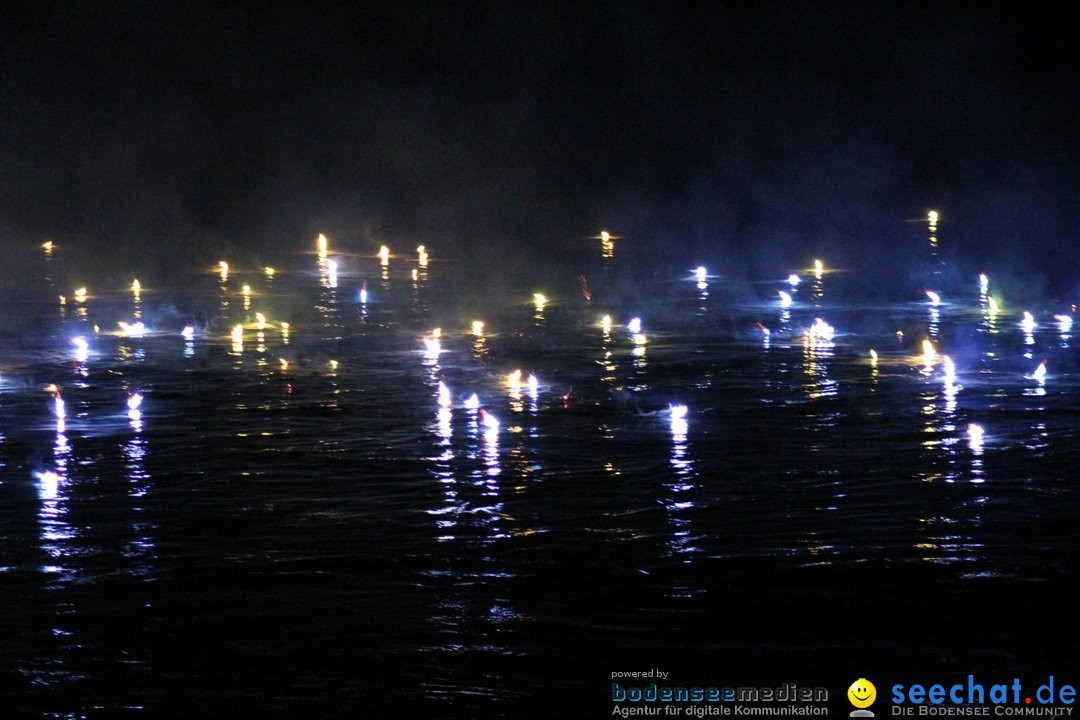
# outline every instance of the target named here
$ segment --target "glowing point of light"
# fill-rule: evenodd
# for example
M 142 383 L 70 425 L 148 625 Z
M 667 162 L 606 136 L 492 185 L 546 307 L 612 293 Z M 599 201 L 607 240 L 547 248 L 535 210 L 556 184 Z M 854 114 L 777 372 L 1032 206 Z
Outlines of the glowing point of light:
M 337 370 L 339 366 L 339 362 L 335 360 L 331 359 L 328 363 L 332 371 L 336 371 Z
M 229 264 L 225 261 L 219 261 L 219 271 L 220 277 L 223 282 L 227 280 L 229 272 Z
M 872 364 L 876 365 L 878 358 L 878 354 L 875 349 L 870 349 L 869 353 Z
M 980 289 L 981 293 L 985 294 L 988 289 L 988 276 L 984 273 L 980 273 L 979 278 Z
M 821 260 L 815 260 L 814 265 L 814 273 L 816 279 L 821 279 L 822 277 L 824 267 Z
M 527 379 L 526 383 L 528 388 L 531 393 L 535 394 L 538 389 L 539 385 L 538 379 L 535 374 L 530 374 Z
M 418 262 L 421 267 L 427 267 L 428 263 L 428 254 L 424 245 L 420 245 L 417 249 L 418 257 Z
M 1047 374 L 1047 363 L 1044 359 L 1032 373 L 1032 378 L 1042 383 L 1045 379 Z
M 800 279 L 798 275 L 793 273 L 793 274 L 789 275 L 788 279 L 788 283 L 792 286 L 796 286 L 800 283 Z
M 127 337 L 140 337 L 144 335 L 146 330 L 145 326 L 142 322 L 138 322 L 131 324 L 124 322 L 119 322 L 118 324 L 121 329 L 121 333 Z
M 452 403 L 450 390 L 446 384 L 442 381 L 440 381 L 438 387 L 438 404 L 443 407 L 450 407 Z
M 58 392 L 54 398 L 54 412 L 57 419 L 62 421 L 66 416 L 66 410 L 65 403 L 61 396 L 60 396 Z
M 377 255 L 380 260 L 380 264 L 384 266 L 388 265 L 390 253 L 388 246 L 382 245 Z
M 780 303 L 782 308 L 786 308 L 791 306 L 792 302 L 792 296 L 788 293 L 784 291 L 778 291 L 778 295 L 780 299 Z
M 474 335 L 479 336 L 483 334 L 485 325 L 484 321 L 477 320 L 472 322 L 471 328 Z
M 362 288 L 359 292 L 359 302 L 366 305 L 368 301 L 368 293 L 366 288 Z
M 281 358 L 279 362 L 283 371 L 288 369 L 289 363 L 287 359 Z
M 59 300 L 59 304 L 62 306 L 66 305 L 66 297 L 62 295 L 58 295 Z
M 534 303 L 536 307 L 537 311 L 542 311 L 544 307 L 547 302 L 547 298 L 544 294 L 540 293 L 534 293 L 533 295 Z
M 264 314 L 260 312 L 256 313 L 257 328 L 260 330 L 264 330 L 266 325 L 266 319 Z
M 423 337 L 422 341 L 425 347 L 425 355 L 430 358 L 437 358 L 441 351 L 441 341 L 437 338 Z
M 41 244 L 41 248 L 45 250 L 47 253 L 51 252 L 54 247 L 54 243 L 51 241 L 47 241 Z
M 928 367 L 932 366 L 937 356 L 935 348 L 929 339 L 924 339 L 922 343 L 922 351 L 923 363 Z
M 698 282 L 704 282 L 707 278 L 707 271 L 706 267 L 702 266 L 698 266 L 695 271 L 695 276 Z
M 317 240 L 317 247 L 318 253 L 321 258 L 325 258 L 328 250 L 328 240 L 324 234 L 319 234 Z
M 639 316 L 631 319 L 627 326 L 628 330 L 633 334 L 637 334 L 641 332 L 642 322 Z
M 55 472 L 50 471 L 44 472 L 34 472 L 35 478 L 40 482 L 41 486 L 39 492 L 42 499 L 47 500 L 55 500 L 58 495 L 58 488 L 61 477 Z
M 186 340 L 190 341 L 194 338 L 195 330 L 194 326 L 189 325 L 185 326 L 181 332 L 182 337 Z
M 141 285 L 140 281 L 136 278 L 131 285 L 131 289 L 134 294 L 137 295 L 141 292 Z
M 251 292 L 251 288 L 249 284 L 244 284 L 241 289 L 242 294 L 245 296 L 249 296 Z
M 606 243 L 610 242 L 611 238 L 610 234 L 606 231 L 601 231 L 600 235 L 602 242 Z
M 938 293 L 928 290 L 927 289 L 926 295 L 929 299 L 932 305 L 936 306 L 940 304 L 941 300 L 940 296 Z
M 809 338 L 813 340 L 822 340 L 827 342 L 832 341 L 835 335 L 835 329 L 821 318 L 816 318 L 813 326 L 807 329 L 806 333 Z
M 235 343 L 242 343 L 244 334 L 244 329 L 242 324 L 237 324 L 232 328 L 231 335 L 232 341 Z
M 411 278 L 415 283 L 418 279 L 418 270 L 414 267 L 411 271 Z
M 269 267 L 264 267 L 264 272 L 268 277 L 273 278 L 276 273 L 275 268 L 267 266 Z
M 143 400 L 143 395 L 136 392 L 127 396 L 127 407 L 131 410 L 138 410 L 140 407 Z
M 287 322 L 281 322 L 280 325 L 283 332 L 288 333 L 288 332 L 290 328 L 290 324 Z
M 942 356 L 942 361 L 945 383 L 951 384 L 955 379 L 956 375 L 955 365 L 952 359 L 948 356 Z
M 771 330 L 765 326 L 761 326 L 760 329 L 763 335 L 767 338 L 771 336 Z
M 632 338 L 634 343 L 638 345 L 645 345 L 647 342 L 647 337 L 642 333 L 635 333 Z
M 500 422 L 495 416 L 483 409 L 481 409 L 481 420 L 484 426 L 490 429 L 496 429 L 500 426 Z
M 1055 315 L 1054 319 L 1058 321 L 1060 330 L 1062 333 L 1066 333 L 1070 332 L 1073 321 L 1072 317 L 1068 315 Z
M 611 328 L 612 322 L 610 315 L 604 315 L 601 319 L 601 324 L 603 329 L 605 333 L 609 332 Z
M 467 409 L 474 410 L 480 408 L 480 401 L 478 395 L 474 393 L 464 401 L 464 407 Z
M 1021 326 L 1026 333 L 1032 333 L 1037 327 L 1034 316 L 1029 311 L 1024 311 Z
M 676 405 L 669 405 L 669 411 L 672 419 L 685 419 L 688 413 L 688 407 L 684 404 L 680 404 Z
M 334 260 L 327 260 L 327 283 L 332 288 L 336 288 L 338 283 L 337 276 L 337 262 Z
M 71 342 L 75 347 L 75 360 L 78 362 L 85 362 L 88 357 L 88 353 L 89 343 L 82 336 L 78 337 L 72 338 Z
M 522 373 L 521 369 L 517 369 L 507 375 L 507 379 L 506 380 L 509 387 L 513 388 L 517 388 L 520 384 Z
M 85 301 L 87 296 L 87 289 L 84 287 L 74 290 L 74 297 L 76 302 L 81 303 Z
M 970 423 L 967 430 L 970 447 L 973 449 L 981 449 L 984 437 L 984 429 L 979 425 L 975 423 Z
M 939 215 L 937 211 L 932 210 L 927 213 L 927 218 L 930 223 L 938 223 Z
M 441 327 L 437 327 L 432 330 L 431 335 L 432 338 L 441 338 Z
M 999 311 L 999 306 L 996 300 L 992 297 L 988 297 L 987 300 L 988 310 L 991 315 L 996 315 Z

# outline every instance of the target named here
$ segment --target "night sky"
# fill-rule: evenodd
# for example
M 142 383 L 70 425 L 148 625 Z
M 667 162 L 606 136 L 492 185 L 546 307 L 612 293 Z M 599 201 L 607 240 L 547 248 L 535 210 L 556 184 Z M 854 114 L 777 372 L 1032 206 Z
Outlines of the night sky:
M 373 10 L 365 4 L 59 3 L 11 5 L 0 31 L 0 237 L 7 246 L 53 238 L 90 243 L 103 258 L 131 248 L 163 258 L 217 258 L 222 248 L 256 255 L 269 245 L 306 247 L 319 231 L 363 253 L 385 241 L 402 246 L 423 241 L 443 256 L 541 258 L 566 254 L 606 227 L 639 249 L 711 259 L 751 278 L 800 266 L 819 253 L 863 269 L 887 264 L 924 240 L 926 210 L 942 212 L 942 237 L 960 263 L 1014 273 L 1065 294 L 1080 288 L 1071 272 L 1080 258 L 1080 166 L 1077 23 L 1045 4 L 739 3 L 387 3 Z

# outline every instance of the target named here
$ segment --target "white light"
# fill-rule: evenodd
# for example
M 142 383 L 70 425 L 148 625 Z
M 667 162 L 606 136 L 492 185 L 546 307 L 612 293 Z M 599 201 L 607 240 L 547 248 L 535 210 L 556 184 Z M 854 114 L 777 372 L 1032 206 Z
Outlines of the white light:
M 782 308 L 787 308 L 791 306 L 792 302 L 792 296 L 788 293 L 784 291 L 778 291 L 778 295 L 780 299 L 780 304 Z
M 359 302 L 362 304 L 367 304 L 368 300 L 368 293 L 366 288 L 362 288 L 359 293 Z
M 63 420 L 66 416 L 65 402 L 58 394 L 54 399 L 54 407 L 55 415 L 58 420 Z
M 193 340 L 195 333 L 195 327 L 190 325 L 185 326 L 181 332 L 182 337 L 186 340 L 189 341 Z
M 672 419 L 685 419 L 688 412 L 688 407 L 684 404 L 677 405 L 669 405 L 669 411 Z
M 1033 372 L 1031 377 L 1036 380 L 1041 384 L 1045 380 L 1047 373 L 1047 365 L 1046 360 L 1043 360 Z
M 327 282 L 330 288 L 336 288 L 338 283 L 337 274 L 337 262 L 334 260 L 327 260 Z
M 477 394 L 474 393 L 464 401 L 464 408 L 471 410 L 477 410 L 480 406 L 480 401 Z
M 946 384 L 952 384 L 956 376 L 955 369 L 955 365 L 952 359 L 947 356 L 942 356 L 942 362 L 944 374 L 944 377 Z
M 425 347 L 425 356 L 430 359 L 437 359 L 441 351 L 441 344 L 440 340 L 436 338 L 424 337 L 422 341 Z
M 127 405 L 130 410 L 138 410 L 140 407 L 143 400 L 143 396 L 141 394 L 136 392 L 137 393 L 130 394 L 127 399 Z
M 638 334 L 641 332 L 642 322 L 639 316 L 631 319 L 627 326 L 628 330 L 633 334 Z
M 485 410 L 481 410 L 481 419 L 484 426 L 490 429 L 497 429 L 500 425 L 499 420 L 493 415 Z
M 88 343 L 85 338 L 80 336 L 78 337 L 72 338 L 71 342 L 75 347 L 75 358 L 77 362 L 85 362 L 88 357 Z
M 800 278 L 797 274 L 791 273 L 788 278 L 788 283 L 793 287 L 797 286 L 800 282 Z
M 538 378 L 534 374 L 530 374 L 527 379 L 527 387 L 530 393 L 535 395 L 538 389 L 539 384 Z
M 928 221 L 931 223 L 938 223 L 939 215 L 937 211 L 932 210 L 928 212 Z
M 707 278 L 707 269 L 703 266 L 698 266 L 695 271 L 695 275 L 698 282 L 705 282 Z
M 35 478 L 40 482 L 39 494 L 42 500 L 55 500 L 58 495 L 58 486 L 60 481 L 60 477 L 56 472 L 50 471 L 44 472 L 35 472 Z
M 443 407 L 450 407 L 452 403 L 450 391 L 444 382 L 440 381 L 438 388 L 438 404 Z
M 986 274 L 982 273 L 979 275 L 980 293 L 985 294 L 988 290 L 988 278 Z
M 806 331 L 808 336 L 812 339 L 817 339 L 825 341 L 832 341 L 835 334 L 835 329 L 820 318 L 816 318 L 813 326 Z
M 1036 322 L 1033 316 L 1030 312 L 1026 311 L 1023 314 L 1023 318 L 1021 322 L 1021 326 L 1025 332 L 1029 334 L 1033 332 L 1037 326 Z
M 981 450 L 983 444 L 984 434 L 984 429 L 979 425 L 971 422 L 968 426 L 968 430 L 969 444 L 972 450 Z
M 936 306 L 940 304 L 941 300 L 940 296 L 938 293 L 928 290 L 927 289 L 926 295 L 929 299 L 932 305 Z
M 146 331 L 145 325 L 141 322 L 130 324 L 123 322 L 119 322 L 122 334 L 128 337 L 140 337 L 144 335 Z
M 1072 317 L 1067 315 L 1055 315 L 1054 319 L 1058 321 L 1059 327 L 1061 333 L 1069 333 L 1073 322 Z

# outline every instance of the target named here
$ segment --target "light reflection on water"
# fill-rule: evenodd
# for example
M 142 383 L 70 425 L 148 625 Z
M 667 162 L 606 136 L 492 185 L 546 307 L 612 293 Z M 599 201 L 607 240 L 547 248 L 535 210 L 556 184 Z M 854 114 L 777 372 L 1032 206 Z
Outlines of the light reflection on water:
M 28 517 L 33 527 L 16 595 L 61 597 L 77 586 L 103 604 L 124 597 L 144 610 L 136 645 L 145 651 L 190 620 L 188 604 L 220 613 L 234 660 L 254 655 L 283 619 L 303 626 L 326 614 L 348 626 L 325 634 L 376 647 L 403 667 L 432 655 L 438 670 L 415 685 L 431 698 L 510 696 L 522 677 L 500 661 L 530 655 L 535 637 L 610 637 L 613 626 L 692 639 L 682 628 L 722 611 L 732 586 L 765 596 L 776 588 L 842 605 L 858 602 L 866 585 L 837 583 L 824 574 L 867 568 L 876 592 L 890 593 L 900 614 L 927 601 L 907 580 L 891 579 L 896 568 L 935 566 L 950 583 L 983 576 L 1045 582 L 1050 571 L 1016 548 L 1014 513 L 1046 522 L 1037 542 L 1073 553 L 1076 540 L 1061 531 L 1072 492 L 1056 454 L 1075 440 L 1068 419 L 1075 410 L 1074 365 L 1061 332 L 1031 336 L 986 312 L 981 297 L 956 298 L 939 319 L 906 302 L 884 310 L 939 338 L 943 354 L 962 324 L 975 340 L 956 353 L 958 378 L 945 383 L 939 364 L 923 370 L 914 349 L 868 321 L 866 308 L 827 309 L 823 282 L 812 283 L 810 301 L 776 311 L 774 288 L 755 306 L 727 304 L 722 282 L 680 283 L 681 301 L 604 307 L 617 321 L 604 330 L 595 306 L 560 301 L 541 310 L 517 301 L 485 309 L 485 331 L 469 335 L 467 311 L 447 317 L 448 289 L 424 271 L 413 280 L 372 264 L 355 269 L 382 280 L 369 316 L 359 307 L 345 271 L 334 289 L 320 260 L 315 278 L 308 258 L 305 272 L 275 274 L 272 301 L 261 307 L 269 280 L 252 279 L 256 307 L 272 320 L 261 331 L 215 276 L 201 298 L 214 314 L 195 344 L 175 337 L 96 339 L 90 362 L 71 365 L 68 337 L 85 318 L 57 318 L 52 297 L 46 302 L 64 342 L 21 359 L 26 388 L 3 392 L 4 530 L 16 546 L 26 533 L 15 520 Z M 60 658 L 81 676 L 96 677 L 101 653 L 126 657 L 130 646 L 98 636 L 98 650 L 71 651 L 37 638 L 19 658 Z M 72 382 L 70 429 L 44 425 L 39 381 Z M 149 390 L 141 415 L 119 416 L 115 400 L 127 386 Z M 9 467 L 34 465 L 32 505 L 13 491 Z M 52 624 L 82 638 L 99 620 L 79 609 Z M 462 401 L 474 392 L 503 425 L 491 430 Z M 1052 374 L 1043 384 L 1031 378 L 1025 355 L 1051 356 Z M 438 325 L 457 328 L 433 354 L 419 341 Z M 830 339 L 800 333 L 823 314 L 840 330 Z M 648 319 L 643 342 L 623 324 L 638 311 Z M 144 299 L 148 325 L 161 325 L 153 302 L 167 292 L 156 289 Z M 437 405 L 439 381 L 451 387 L 452 408 Z M 452 669 L 463 656 L 484 670 L 474 675 Z M 158 651 L 145 662 L 185 674 Z M 970 422 L 986 426 L 985 441 L 968 440 Z M 754 323 L 776 321 L 767 346 Z M 689 419 L 671 418 L 667 407 L 686 402 Z M 507 388 L 507 373 L 522 368 L 523 383 Z M 899 637 L 895 643 L 917 655 L 919 642 Z M 290 318 L 290 338 L 276 332 L 278 318 Z M 249 324 L 235 345 L 228 328 Z M 541 379 L 535 390 L 523 382 L 534 370 Z

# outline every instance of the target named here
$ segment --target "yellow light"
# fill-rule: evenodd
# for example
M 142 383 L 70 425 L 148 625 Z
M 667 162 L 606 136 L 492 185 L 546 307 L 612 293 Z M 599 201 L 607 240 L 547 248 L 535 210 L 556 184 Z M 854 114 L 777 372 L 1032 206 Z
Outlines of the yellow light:
M 547 299 L 545 295 L 541 293 L 534 293 L 533 297 L 536 308 L 538 311 L 542 311 L 547 301 Z
M 328 248 L 328 240 L 324 234 L 319 234 L 317 241 L 317 245 L 318 253 L 320 258 L 325 258 L 327 254 Z
M 606 314 L 602 316 L 601 321 L 602 326 L 605 333 L 610 332 L 612 324 L 612 320 L 610 315 Z
M 937 211 L 932 210 L 929 211 L 927 216 L 929 223 L 934 224 L 938 223 L 939 215 Z
M 259 330 L 264 330 L 266 325 L 266 319 L 263 313 L 256 313 L 257 326 Z
M 988 297 L 987 302 L 988 306 L 988 310 L 991 315 L 996 315 L 999 310 L 999 305 L 993 297 Z
M 229 264 L 223 260 L 219 262 L 219 270 L 221 281 L 223 282 L 227 281 L 229 272 Z
M 432 330 L 432 337 L 435 338 L 440 338 L 441 336 L 441 328 L 437 327 Z
M 287 370 L 289 365 L 288 361 L 286 359 L 282 358 L 279 360 L 282 370 Z
M 606 231 L 602 231 L 601 234 L 601 239 L 603 243 L 607 243 L 610 242 L 611 238 L 610 234 Z
M 336 371 L 339 366 L 339 362 L 333 359 L 329 361 L 329 365 L 331 369 Z
M 87 289 L 84 287 L 75 290 L 74 295 L 75 301 L 81 303 L 85 301 L 87 296 Z
M 935 348 L 929 339 L 924 339 L 922 343 L 922 356 L 924 365 L 928 368 L 932 367 L 937 356 Z
M 46 254 L 50 254 L 54 247 L 53 241 L 45 241 L 40 247 L 45 250 Z
M 520 369 L 518 369 L 508 374 L 507 379 L 507 383 L 509 387 L 513 388 L 517 388 L 520 384 L 522 373 Z
M 418 279 L 418 270 L 414 267 L 411 272 L 411 278 L 415 283 Z
M 242 294 L 246 296 L 250 296 L 251 290 L 250 285 L 246 284 L 242 286 Z
M 388 265 L 390 253 L 388 246 L 382 245 L 378 253 L 378 256 L 380 260 L 380 264 L 384 266 Z
M 877 363 L 878 357 L 876 350 L 872 349 L 869 352 L 872 364 L 876 364 Z
M 141 291 L 141 285 L 137 277 L 133 282 L 131 288 L 132 292 L 136 295 L 139 295 Z
M 242 324 L 236 324 L 232 329 L 231 334 L 231 338 L 234 343 L 243 343 L 244 329 Z
M 282 322 L 281 324 L 280 322 L 281 328 L 282 330 L 287 333 L 290 327 L 290 324 L 286 322 Z
M 428 254 L 424 245 L 419 245 L 417 248 L 419 266 L 423 267 L 427 267 L 428 263 Z
M 275 268 L 271 267 L 266 267 L 265 266 L 264 271 L 267 276 L 268 277 L 272 278 L 276 273 L 276 272 Z
M 814 265 L 814 273 L 816 279 L 821 279 L 823 272 L 823 264 L 821 260 L 815 260 Z
M 478 320 L 472 322 L 472 333 L 478 336 L 482 335 L 484 331 L 485 322 Z
M 59 300 L 59 304 L 62 306 L 66 305 L 67 300 L 65 296 L 61 295 L 58 296 Z

